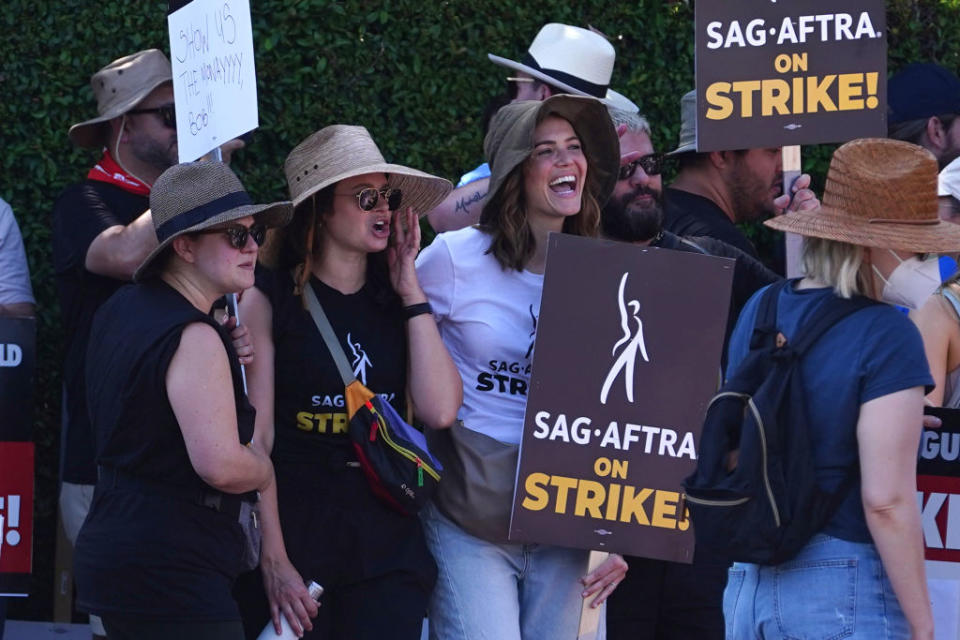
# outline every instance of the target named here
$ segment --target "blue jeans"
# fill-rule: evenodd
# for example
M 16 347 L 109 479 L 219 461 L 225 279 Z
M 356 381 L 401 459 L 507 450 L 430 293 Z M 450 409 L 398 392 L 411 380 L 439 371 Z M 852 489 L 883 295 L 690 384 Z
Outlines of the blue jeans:
M 876 640 L 909 638 L 909 627 L 874 545 L 851 542 L 817 533 L 793 560 L 775 566 L 735 563 L 730 570 L 723 601 L 726 635 L 727 640 L 792 639 L 831 639 Z
M 580 578 L 586 574 L 588 551 L 533 544 L 494 544 L 470 535 L 443 515 L 431 503 L 420 514 L 428 544 L 438 567 L 438 579 L 432 595 L 428 613 L 430 640 L 576 640 L 582 602 Z M 606 638 L 602 616 L 598 640 Z

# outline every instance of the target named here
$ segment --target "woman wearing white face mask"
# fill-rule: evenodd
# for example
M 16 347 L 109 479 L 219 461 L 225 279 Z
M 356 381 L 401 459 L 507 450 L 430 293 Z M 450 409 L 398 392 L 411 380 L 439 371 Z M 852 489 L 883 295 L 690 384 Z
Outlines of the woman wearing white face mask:
M 776 566 L 734 563 L 723 598 L 727 637 L 933 638 L 933 623 L 926 587 L 919 511 L 916 500 L 916 455 L 921 428 L 924 390 L 932 382 L 918 331 L 904 315 L 889 305 L 874 303 L 836 322 L 806 353 L 800 363 L 817 484 L 830 493 L 849 487 L 838 509 L 795 558 Z M 832 157 L 821 207 L 811 211 L 787 214 L 765 222 L 770 227 L 804 235 L 803 260 L 805 276 L 783 290 L 777 302 L 777 327 L 788 339 L 839 299 L 859 296 L 916 308 L 937 288 L 936 261 L 921 254 L 955 251 L 960 247 L 960 227 L 939 221 L 937 214 L 937 163 L 930 153 L 914 145 L 886 139 L 866 139 L 844 144 Z M 728 375 L 735 373 L 747 354 L 758 309 L 759 292 L 746 305 L 731 336 Z

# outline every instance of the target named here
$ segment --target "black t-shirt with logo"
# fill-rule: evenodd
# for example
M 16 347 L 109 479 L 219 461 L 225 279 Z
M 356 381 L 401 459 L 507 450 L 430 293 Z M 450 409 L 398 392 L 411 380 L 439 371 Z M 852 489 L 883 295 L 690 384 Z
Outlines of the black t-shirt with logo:
M 321 583 L 332 597 L 342 586 L 401 572 L 411 576 L 427 594 L 435 581 L 436 568 L 423 537 L 419 519 L 392 510 L 372 493 L 361 470 L 349 463 L 357 461 L 346 428 L 346 412 L 343 383 L 332 358 L 309 312 L 305 310 L 289 273 L 269 271 L 258 267 L 256 286 L 272 301 L 275 354 L 275 440 L 273 452 L 281 526 L 287 553 L 302 576 Z M 406 325 L 399 298 L 381 293 L 369 283 L 354 294 L 344 295 L 313 278 L 309 281 L 359 379 L 374 393 L 382 394 L 404 416 L 407 363 Z
M 125 281 L 94 274 L 84 267 L 89 246 L 97 236 L 109 227 L 129 224 L 149 208 L 148 196 L 134 194 L 104 182 L 89 180 L 66 188 L 54 205 L 52 244 L 55 275 L 65 338 L 63 373 L 67 422 L 65 441 L 62 446 L 63 465 L 62 480 L 79 484 L 94 484 L 97 478 L 93 442 L 86 401 L 84 366 L 90 329 L 96 311 Z
M 256 285 L 269 296 L 273 305 L 273 329 L 275 348 L 275 459 L 317 460 L 317 456 L 350 449 L 343 382 L 331 356 L 308 311 L 304 310 L 300 297 L 293 294 L 294 281 L 288 273 L 274 273 L 260 270 Z M 398 300 L 381 301 L 369 283 L 355 293 L 346 296 L 312 277 L 307 285 L 312 287 L 340 342 L 357 378 L 370 390 L 385 397 L 404 416 L 407 360 L 405 324 Z

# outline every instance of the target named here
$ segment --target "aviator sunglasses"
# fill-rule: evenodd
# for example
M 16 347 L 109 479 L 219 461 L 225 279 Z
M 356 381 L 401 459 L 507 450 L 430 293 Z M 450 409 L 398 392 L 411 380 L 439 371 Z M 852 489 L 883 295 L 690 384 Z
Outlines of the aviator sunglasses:
M 259 246 L 262 246 L 265 239 L 266 229 L 265 225 L 261 224 L 255 224 L 248 228 L 238 224 L 227 227 L 214 228 L 197 231 L 194 233 L 201 234 L 217 234 L 222 233 L 226 235 L 230 244 L 234 249 L 241 250 L 246 246 L 248 236 L 253 238 L 254 242 Z
M 622 181 L 631 178 L 635 173 L 637 166 L 641 167 L 647 175 L 652 176 L 658 175 L 662 172 L 665 158 L 662 154 L 655 153 L 642 156 L 631 162 L 619 168 L 618 179 Z
M 385 198 L 390 211 L 396 211 L 400 206 L 402 198 L 402 192 L 400 189 L 385 187 L 380 189 L 370 187 L 360 190 L 358 193 L 354 194 L 357 199 L 359 208 L 366 212 L 372 211 L 378 204 L 381 197 Z
M 159 107 L 152 108 L 136 109 L 128 111 L 127 114 L 137 114 L 156 113 L 160 115 L 162 123 L 166 128 L 172 129 L 176 129 L 176 119 L 175 104 L 167 104 Z

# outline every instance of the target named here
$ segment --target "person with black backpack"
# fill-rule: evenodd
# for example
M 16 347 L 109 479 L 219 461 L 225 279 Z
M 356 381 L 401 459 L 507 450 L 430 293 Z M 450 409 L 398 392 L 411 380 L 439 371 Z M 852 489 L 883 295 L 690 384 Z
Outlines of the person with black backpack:
M 684 482 L 698 546 L 727 554 L 733 561 L 723 601 L 726 638 L 838 637 L 851 638 L 933 638 L 933 622 L 924 574 L 923 543 L 916 494 L 916 455 L 921 429 L 924 392 L 932 381 L 917 328 L 893 304 L 922 299 L 934 291 L 927 272 L 936 268 L 935 253 L 960 250 L 960 227 L 940 222 L 937 216 L 937 163 L 930 153 L 916 146 L 892 140 L 862 139 L 843 145 L 833 154 L 821 206 L 811 211 L 790 213 L 765 222 L 770 227 L 803 235 L 804 278 L 771 285 L 757 293 L 746 305 L 731 338 L 726 383 L 707 411 L 696 472 Z

